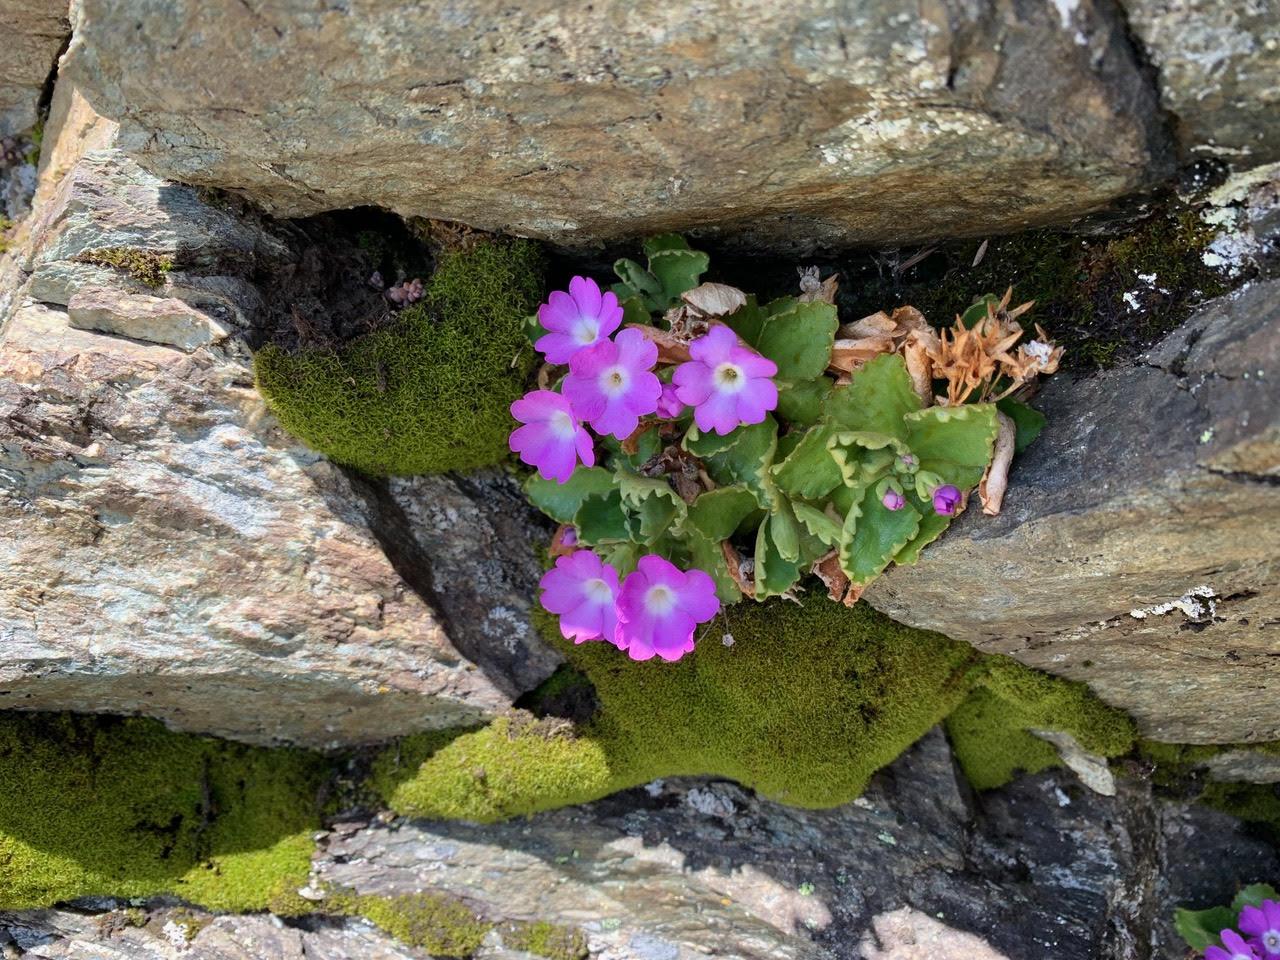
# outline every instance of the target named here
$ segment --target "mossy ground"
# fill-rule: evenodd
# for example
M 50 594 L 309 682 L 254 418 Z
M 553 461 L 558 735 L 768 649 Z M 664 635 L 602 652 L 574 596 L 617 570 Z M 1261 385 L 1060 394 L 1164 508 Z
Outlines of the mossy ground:
M 522 318 L 535 309 L 542 295 L 541 254 L 534 244 L 524 241 L 489 241 L 443 253 L 427 285 L 425 300 L 401 312 L 390 324 L 339 347 L 305 348 L 294 354 L 269 343 L 256 353 L 255 367 L 259 389 L 288 431 L 337 462 L 373 475 L 410 475 L 468 469 L 499 462 L 508 456 L 507 440 L 511 427 L 509 405 L 523 393 L 534 359 L 521 328 Z
M 145 286 L 156 289 L 164 286 L 168 273 L 174 264 L 171 256 L 147 249 L 123 247 L 112 247 L 86 251 L 80 254 L 76 259 L 82 262 L 116 269 L 125 273 Z
M 733 609 L 733 646 L 722 644 L 723 618 L 706 632 L 695 655 L 675 664 L 631 662 L 608 644 L 571 645 L 560 639 L 548 617 L 544 631 L 591 686 L 600 706 L 585 724 L 512 714 L 470 733 L 418 735 L 388 750 L 375 762 L 373 784 L 392 808 L 404 814 L 488 821 L 590 800 L 664 776 L 714 774 L 741 782 L 772 799 L 804 807 L 831 807 L 859 796 L 871 776 L 953 711 L 960 711 L 953 732 L 965 771 L 984 789 L 1007 781 L 1017 769 L 1038 770 L 1057 759 L 1052 748 L 1024 732 L 1026 728 L 1068 729 L 1089 749 L 1111 756 L 1125 752 L 1134 741 L 1131 722 L 1093 697 L 1085 687 L 1040 675 L 1006 658 L 988 658 L 940 635 L 904 628 L 863 605 L 851 609 L 814 597 L 802 607 L 781 600 Z M 565 701 L 565 673 L 544 688 L 548 698 Z
M 144 896 L 166 892 L 214 910 L 261 910 L 279 889 L 306 883 L 314 831 L 319 822 L 316 797 L 324 765 L 315 757 L 298 751 L 257 749 L 168 731 L 156 721 L 51 715 L 0 714 L 0 907 L 12 909 L 45 905 L 84 895 Z

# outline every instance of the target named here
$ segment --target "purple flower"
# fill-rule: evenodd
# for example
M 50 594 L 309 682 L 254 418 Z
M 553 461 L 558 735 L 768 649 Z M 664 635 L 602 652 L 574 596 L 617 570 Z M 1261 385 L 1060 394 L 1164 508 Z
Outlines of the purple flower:
M 1253 947 L 1244 941 L 1237 932 L 1228 929 L 1221 931 L 1220 937 L 1227 949 L 1214 945 L 1207 947 L 1204 956 L 1206 960 L 1260 960 Z
M 595 461 L 591 437 L 574 416 L 568 400 L 559 394 L 545 390 L 535 390 L 511 404 L 511 415 L 524 425 L 514 430 L 509 439 L 510 450 L 519 453 L 523 463 L 536 467 L 542 477 L 566 483 L 580 459 L 587 466 L 593 466 Z
M 1260 907 L 1245 906 L 1239 916 L 1238 927 L 1252 938 L 1252 942 L 1260 956 L 1267 960 L 1280 957 L 1280 904 L 1272 900 L 1264 900 Z
M 571 279 L 568 293 L 557 291 L 551 293 L 547 302 L 540 307 L 538 313 L 539 322 L 549 332 L 537 340 L 535 346 L 553 364 L 566 364 L 580 349 L 593 346 L 611 335 L 620 325 L 624 313 L 614 292 L 602 292 L 595 281 L 579 276 Z
M 945 484 L 937 487 L 933 492 L 932 499 L 934 510 L 938 515 L 949 516 L 954 515 L 962 500 L 962 493 L 955 485 Z
M 637 567 L 623 582 L 617 605 L 618 627 L 615 644 L 628 652 L 632 660 L 648 660 L 656 654 L 666 661 L 674 661 L 694 649 L 693 633 L 697 624 L 712 620 L 720 610 L 714 582 L 708 574 L 698 569 L 683 572 L 660 556 L 649 554 L 639 560 Z
M 575 546 L 578 542 L 578 538 L 576 528 L 572 526 L 566 526 L 562 532 L 561 543 L 565 546 Z
M 558 558 L 554 567 L 546 572 L 540 580 L 541 603 L 549 612 L 559 615 L 560 629 L 564 637 L 579 643 L 590 640 L 605 639 L 613 641 L 617 623 L 615 608 L 619 587 L 619 577 L 616 569 L 588 550 L 580 550 Z
M 767 412 L 777 408 L 778 391 L 771 378 L 778 371 L 774 363 L 741 344 L 731 328 L 717 325 L 689 345 L 691 360 L 677 367 L 673 379 L 680 402 L 695 406 L 695 421 L 699 429 L 725 435 L 742 424 L 755 424 L 763 421 Z
M 881 499 L 883 506 L 890 511 L 897 511 L 903 508 L 906 503 L 905 497 L 901 491 L 889 488 L 885 490 Z
M 599 433 L 626 439 L 637 428 L 640 416 L 652 413 L 657 409 L 663 385 L 652 371 L 658 356 L 657 346 L 638 330 L 628 329 L 619 333 L 614 340 L 605 340 L 576 352 L 570 361 L 570 372 L 563 382 L 562 390 L 576 416 L 587 422 Z
M 686 408 L 686 404 L 679 400 L 675 386 L 671 384 L 664 384 L 658 404 L 657 412 L 658 416 L 664 419 L 676 419 L 681 416 Z

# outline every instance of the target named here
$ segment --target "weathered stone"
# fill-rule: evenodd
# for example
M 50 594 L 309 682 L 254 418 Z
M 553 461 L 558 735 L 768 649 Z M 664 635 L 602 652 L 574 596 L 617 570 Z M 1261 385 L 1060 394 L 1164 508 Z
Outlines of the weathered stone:
M 1280 160 L 1280 1 L 1268 0 L 1222 3 L 1217 0 L 1122 0 L 1131 27 L 1158 72 L 1161 104 L 1175 116 L 1177 133 L 1184 148 L 1200 153 L 1219 154 L 1246 164 Z
M 293 216 L 366 204 L 583 246 L 666 229 L 715 229 L 734 239 L 807 247 L 992 232 L 1071 219 L 1153 180 L 1167 170 L 1169 151 L 1149 86 L 1111 3 L 928 2 L 905 8 L 890 0 L 712 2 L 697 8 L 651 0 L 638 3 L 485 2 L 431 9 L 403 1 L 356 9 L 332 4 L 228 4 L 205 0 L 84 0 L 62 70 L 101 113 L 122 123 L 122 146 L 164 178 L 240 191 L 276 214 Z
M 74 328 L 96 331 L 179 348 L 188 351 L 210 344 L 229 335 L 228 328 L 179 299 L 154 297 L 142 294 L 128 293 L 109 287 L 84 287 L 71 296 L 67 305 L 68 322 Z
M 874 918 L 872 931 L 865 935 L 861 945 L 864 960 L 1009 960 L 1005 955 L 997 952 L 976 936 L 949 928 L 942 922 L 909 907 L 904 907 Z
M 0 35 L 5 38 L 0 48 L 0 140 L 30 131 L 37 121 L 37 108 L 46 83 L 54 70 L 57 57 L 70 32 L 68 17 L 68 0 L 0 0 Z
M 1028 732 L 1052 744 L 1057 750 L 1062 763 L 1074 772 L 1086 787 L 1104 796 L 1115 796 L 1117 788 L 1115 778 L 1105 757 L 1086 751 L 1071 734 L 1061 731 L 1030 729 Z
M 1002 515 L 992 519 L 973 509 L 915 565 L 890 570 L 865 595 L 873 605 L 909 624 L 937 629 L 989 652 L 1009 653 L 1031 666 L 1086 682 L 1106 701 L 1131 713 L 1148 737 L 1173 742 L 1231 742 L 1280 739 L 1280 657 L 1280 569 L 1280 527 L 1274 521 L 1280 506 L 1280 282 L 1257 283 L 1207 306 L 1136 366 L 1111 370 L 1077 383 L 1060 374 L 1036 401 L 1049 418 L 1041 438 L 1015 464 Z

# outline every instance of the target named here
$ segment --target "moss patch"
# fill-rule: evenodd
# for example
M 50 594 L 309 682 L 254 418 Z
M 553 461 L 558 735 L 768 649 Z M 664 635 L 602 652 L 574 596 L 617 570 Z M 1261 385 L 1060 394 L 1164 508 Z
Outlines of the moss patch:
M 1018 772 L 1035 773 L 1059 763 L 1056 748 L 1027 731 L 1035 729 L 1069 732 L 1085 750 L 1107 757 L 1122 756 L 1132 748 L 1137 733 L 1130 717 L 1098 700 L 1084 684 L 1063 680 L 1032 670 L 1007 657 L 995 656 L 987 658 L 972 675 L 977 688 L 947 719 L 946 728 L 962 771 L 975 789 L 991 789 L 1008 783 Z
M 419 947 L 435 957 L 464 958 L 474 953 L 493 926 L 479 917 L 458 899 L 437 894 L 421 892 L 390 897 L 359 895 L 347 891 L 329 894 L 319 909 L 323 913 L 365 917 L 396 939 L 411 946 Z
M 393 809 L 405 814 L 488 821 L 590 800 L 667 775 L 719 775 L 748 785 L 770 798 L 805 807 L 829 807 L 857 797 L 873 772 L 894 759 L 964 699 L 978 655 L 967 645 L 898 625 L 863 605 L 852 610 L 815 596 L 802 607 L 783 601 L 734 608 L 731 620 L 734 646 L 720 644 L 723 619 L 702 638 L 697 654 L 675 664 L 632 662 L 604 643 L 567 644 L 547 619 L 543 631 L 594 686 L 601 708 L 585 726 L 510 714 L 479 730 L 448 740 L 440 734 L 411 737 L 375 762 L 374 785 Z
M 174 262 L 170 256 L 146 249 L 122 247 L 112 247 L 83 252 L 76 257 L 76 261 L 121 270 L 142 284 L 153 289 L 163 287 Z
M 581 931 L 564 927 L 544 921 L 505 925 L 501 931 L 504 945 L 510 948 L 554 960 L 586 960 L 589 954 L 586 938 Z
M 297 751 L 260 749 L 173 733 L 151 720 L 0 713 L 0 909 L 38 907 L 85 895 L 136 897 L 168 892 L 213 910 L 262 910 L 276 892 L 306 884 L 312 847 L 311 833 L 319 823 L 314 801 L 324 766 L 313 756 Z
M 294 354 L 268 344 L 255 355 L 255 367 L 259 389 L 288 431 L 337 462 L 373 475 L 409 475 L 468 469 L 498 462 L 508 456 L 507 441 L 511 426 L 509 406 L 522 392 L 534 359 L 521 328 L 522 318 L 534 310 L 541 296 L 541 255 L 532 242 L 490 242 L 443 254 L 421 303 L 403 311 L 392 324 L 337 348 L 306 349 Z

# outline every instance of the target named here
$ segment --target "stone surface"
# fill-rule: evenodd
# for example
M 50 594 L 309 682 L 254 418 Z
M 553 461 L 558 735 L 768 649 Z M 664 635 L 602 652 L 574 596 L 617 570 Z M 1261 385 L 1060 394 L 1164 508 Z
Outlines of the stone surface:
M 1002 515 L 989 519 L 972 509 L 912 567 L 893 569 L 866 592 L 869 602 L 905 623 L 942 630 L 985 651 L 1011 654 L 1028 665 L 1087 682 L 1105 700 L 1133 714 L 1145 736 L 1172 742 L 1230 742 L 1280 739 L 1280 571 L 1274 562 L 1280 551 L 1280 369 L 1280 282 L 1257 283 L 1207 306 L 1134 367 L 1115 369 L 1076 383 L 1060 374 L 1036 401 L 1049 418 L 1044 434 L 1014 465 Z
M 74 328 L 95 331 L 178 348 L 188 352 L 229 336 L 230 329 L 177 298 L 163 298 L 134 293 L 126 293 L 111 287 L 84 287 L 71 296 L 67 304 L 68 323 Z
M 1171 925 L 1174 905 L 1202 907 L 1230 900 L 1239 884 L 1273 879 L 1280 871 L 1278 851 L 1226 815 L 1154 797 L 1142 781 L 1123 779 L 1115 799 L 1093 795 L 1064 770 L 1042 774 L 975 798 L 958 780 L 944 736 L 936 730 L 874 779 L 865 797 L 841 808 L 815 812 L 768 803 L 731 783 L 675 779 L 585 805 L 491 826 L 430 822 L 354 820 L 332 824 L 316 854 L 311 886 L 341 885 L 372 896 L 424 892 L 460 899 L 487 921 L 545 920 L 584 931 L 593 960 L 788 960 L 1185 960 L 1186 952 Z M 239 959 L 245 952 L 212 952 L 213 942 L 257 943 L 256 960 L 296 960 L 299 940 L 307 957 L 401 957 L 356 921 L 327 919 L 322 914 L 281 928 L 265 918 L 222 917 L 196 935 L 185 957 Z M 0 931 L 49 937 L 40 957 L 153 956 L 132 944 L 155 934 L 166 914 L 157 910 L 145 931 L 94 934 L 90 920 L 65 912 L 0 915 Z M 491 936 L 477 957 L 519 960 Z M 322 952 L 319 936 L 341 938 L 345 951 Z
M 5 38 L 0 48 L 0 140 L 29 132 L 37 120 L 37 110 L 45 85 L 55 68 L 57 57 L 70 32 L 68 17 L 68 0 L 0 0 L 0 35 Z
M 1172 113 L 1181 144 L 1193 152 L 1223 155 L 1242 165 L 1280 160 L 1280 2 L 1276 0 L 1244 0 L 1227 4 L 1215 0 L 1122 0 L 1130 26 L 1157 71 L 1162 105 Z
M 1156 93 L 1140 69 L 1113 4 L 1090 0 L 1059 3 L 935 0 L 908 5 L 883 0 L 713 1 L 695 8 L 651 0 L 570 5 L 548 0 L 451 4 L 429 11 L 404 0 L 357 8 L 316 2 L 229 4 L 208 0 L 83 0 L 62 71 L 101 113 L 122 123 L 122 145 L 161 177 L 240 191 L 280 216 L 368 204 L 584 246 L 669 229 L 719 229 L 736 241 L 810 247 L 988 233 L 1072 219 L 1167 173 L 1171 148 L 1158 114 Z

